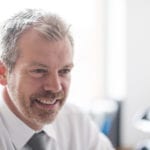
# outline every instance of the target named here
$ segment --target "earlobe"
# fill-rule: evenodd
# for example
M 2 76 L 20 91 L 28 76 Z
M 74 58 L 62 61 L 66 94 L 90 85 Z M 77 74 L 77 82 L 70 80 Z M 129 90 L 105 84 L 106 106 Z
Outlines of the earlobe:
M 8 83 L 7 82 L 6 78 L 1 75 L 0 76 L 0 84 L 4 86 Z
M 5 65 L 1 62 L 0 63 L 0 84 L 4 86 L 7 84 L 6 71 L 7 73 Z

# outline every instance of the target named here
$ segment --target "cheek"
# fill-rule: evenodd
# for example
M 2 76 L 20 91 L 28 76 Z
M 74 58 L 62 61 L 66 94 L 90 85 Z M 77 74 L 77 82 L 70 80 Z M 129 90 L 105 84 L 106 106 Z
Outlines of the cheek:
M 24 74 L 21 78 L 20 83 L 24 89 L 25 87 L 26 89 L 26 90 L 30 91 L 34 91 L 35 89 L 39 89 L 42 85 L 43 81 L 32 77 L 27 74 L 25 76 Z
M 19 89 L 21 93 L 23 93 L 26 99 L 30 99 L 30 96 L 38 92 L 40 88 L 40 84 L 36 83 L 38 82 L 28 81 L 22 81 L 20 84 L 18 91 Z
M 71 82 L 70 78 L 66 80 L 63 82 L 63 88 L 65 93 L 68 93 L 70 86 L 70 82 Z
M 35 92 L 38 87 L 38 86 L 37 82 L 33 82 L 33 81 L 26 78 L 23 77 L 25 76 L 16 76 L 14 77 L 9 79 L 9 83 L 8 85 L 9 89 L 13 92 L 12 94 L 14 93 L 16 96 L 21 98 L 22 97 L 26 98 L 24 99 L 29 99 L 30 95 Z
M 10 91 L 14 91 L 12 90 L 16 91 L 17 85 L 18 84 L 17 77 L 18 79 L 17 75 L 12 74 L 8 76 L 7 79 L 7 85 Z

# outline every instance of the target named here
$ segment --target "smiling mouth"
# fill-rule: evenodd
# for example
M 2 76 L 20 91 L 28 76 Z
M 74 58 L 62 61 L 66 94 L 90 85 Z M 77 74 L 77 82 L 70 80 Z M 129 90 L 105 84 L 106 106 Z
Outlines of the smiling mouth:
M 40 99 L 36 99 L 36 102 L 40 103 L 38 104 L 49 105 L 54 105 L 58 100 L 57 99 L 53 100 Z
M 56 99 L 54 100 L 46 99 L 36 98 L 38 99 L 34 99 L 34 103 L 37 105 L 35 106 L 41 110 L 48 110 L 46 111 L 55 110 L 57 108 L 58 108 L 60 100 Z

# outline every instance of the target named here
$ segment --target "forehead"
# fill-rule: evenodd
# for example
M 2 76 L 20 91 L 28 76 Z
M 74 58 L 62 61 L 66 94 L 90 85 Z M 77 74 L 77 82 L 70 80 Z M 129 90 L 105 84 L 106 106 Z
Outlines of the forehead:
M 20 57 L 23 61 L 24 59 L 29 62 L 34 61 L 39 61 L 40 63 L 44 62 L 49 64 L 55 61 L 55 64 L 58 60 L 58 62 L 63 63 L 70 63 L 72 62 L 73 52 L 71 44 L 68 38 L 64 37 L 65 38 L 56 41 L 56 40 L 51 41 L 45 38 L 39 34 L 40 33 L 34 30 L 29 30 L 22 35 L 18 41 L 17 46 L 20 52 Z

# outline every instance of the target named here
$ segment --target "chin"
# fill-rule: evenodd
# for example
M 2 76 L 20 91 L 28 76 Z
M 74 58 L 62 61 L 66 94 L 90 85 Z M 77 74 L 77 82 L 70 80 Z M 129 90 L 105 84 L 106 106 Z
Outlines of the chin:
M 55 112 L 55 113 L 47 115 L 43 117 L 38 117 L 34 119 L 35 123 L 42 124 L 43 126 L 49 124 L 51 124 L 56 118 L 58 114 L 58 112 Z

